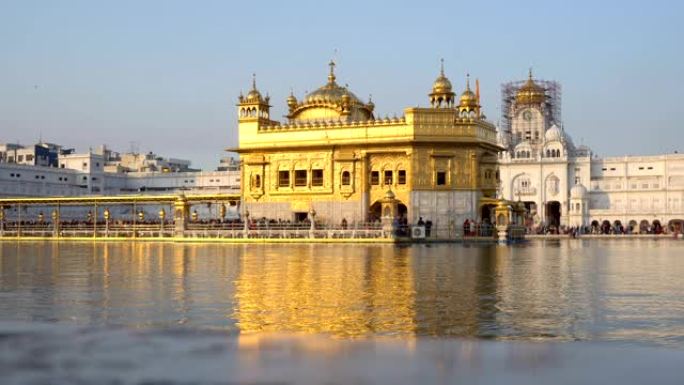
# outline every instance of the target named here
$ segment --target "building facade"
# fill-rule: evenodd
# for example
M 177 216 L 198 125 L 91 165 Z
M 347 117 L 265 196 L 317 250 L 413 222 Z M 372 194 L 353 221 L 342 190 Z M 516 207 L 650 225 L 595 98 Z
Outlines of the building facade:
M 509 93 L 504 86 L 503 105 L 504 123 L 498 135 L 498 141 L 505 150 L 499 153 L 500 190 L 503 198 L 524 202 L 528 212 L 528 227 L 588 226 L 601 227 L 608 223 L 611 228 L 620 227 L 633 232 L 644 232 L 660 225 L 671 229 L 680 228 L 684 215 L 684 156 L 680 154 L 599 158 L 586 146 L 577 146 L 561 126 L 559 85 L 553 82 L 535 81 L 531 73 L 527 81 L 516 83 Z
M 397 215 L 415 223 L 420 218 L 431 221 L 436 228 L 445 228 L 475 216 L 483 197 L 494 197 L 496 190 L 497 144 L 495 127 L 486 120 L 480 109 L 479 96 L 468 85 L 458 100 L 442 69 L 429 94 L 430 108 L 406 108 L 402 117 L 386 118 L 375 117 L 373 101 L 363 102 L 345 87 L 337 84 L 332 61 L 327 83 L 299 100 L 293 94 L 287 98 L 288 114 L 286 123 L 270 119 L 269 98 L 261 95 L 255 84 L 246 96 L 240 96 L 238 105 L 239 125 L 239 147 L 231 150 L 239 153 L 242 162 L 243 202 L 252 217 L 287 220 L 301 220 L 314 212 L 317 220 L 331 224 L 374 221 L 385 215 L 380 210 L 384 199 L 391 198 L 397 201 Z

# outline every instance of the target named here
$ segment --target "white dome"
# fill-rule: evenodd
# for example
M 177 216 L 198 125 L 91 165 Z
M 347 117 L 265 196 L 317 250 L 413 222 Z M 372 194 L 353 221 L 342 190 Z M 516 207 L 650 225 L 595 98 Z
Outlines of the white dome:
M 570 191 L 570 197 L 572 198 L 581 199 L 585 199 L 586 197 L 587 191 L 585 187 L 581 184 L 575 184 Z
M 547 142 L 550 141 L 559 141 L 563 138 L 563 134 L 559 127 L 558 126 L 554 124 L 546 131 L 545 135 L 545 139 Z

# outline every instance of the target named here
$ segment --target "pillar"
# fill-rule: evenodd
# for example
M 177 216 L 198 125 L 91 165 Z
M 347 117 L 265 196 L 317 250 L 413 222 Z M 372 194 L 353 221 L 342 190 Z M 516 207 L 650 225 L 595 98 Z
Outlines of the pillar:
M 499 242 L 503 243 L 507 242 L 508 238 L 508 230 L 511 223 L 511 207 L 502 200 L 499 202 L 494 211 L 496 220 L 497 237 Z
M 184 237 L 187 226 L 188 216 L 189 212 L 189 208 L 187 200 L 185 196 L 181 194 L 176 199 L 174 203 L 174 237 Z
M 52 219 L 52 229 L 53 237 L 59 237 L 60 233 L 61 224 L 60 223 L 61 220 L 59 207 L 52 211 L 51 217 Z
M 5 218 L 5 214 L 4 207 L 0 206 L 0 237 L 4 237 Z

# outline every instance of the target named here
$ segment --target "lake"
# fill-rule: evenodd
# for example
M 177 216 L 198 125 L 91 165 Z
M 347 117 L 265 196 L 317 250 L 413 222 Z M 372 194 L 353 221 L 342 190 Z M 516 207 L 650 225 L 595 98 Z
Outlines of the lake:
M 532 341 L 591 341 L 627 346 L 684 348 L 684 241 L 646 239 L 535 241 L 513 246 L 446 244 L 404 246 L 331 244 L 270 245 L 62 242 L 0 242 L 0 322 L 40 322 L 123 327 L 136 329 L 171 328 L 219 331 L 237 335 L 255 332 L 300 333 L 343 337 L 408 337 L 419 336 Z

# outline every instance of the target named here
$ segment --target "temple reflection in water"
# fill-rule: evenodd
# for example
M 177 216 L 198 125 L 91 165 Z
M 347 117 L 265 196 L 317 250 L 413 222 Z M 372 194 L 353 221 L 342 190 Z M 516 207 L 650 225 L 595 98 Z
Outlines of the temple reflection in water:
M 684 260 L 673 258 L 684 245 L 652 241 L 608 242 L 578 240 L 571 242 L 542 242 L 516 247 L 445 245 L 399 247 L 391 245 L 245 245 L 145 243 L 0 243 L 0 293 L 8 293 L 0 303 L 0 320 L 23 319 L 147 327 L 190 327 L 253 334 L 276 332 L 322 333 L 337 336 L 466 336 L 490 338 L 589 340 L 660 340 L 672 344 L 672 335 L 684 335 L 684 326 L 676 321 L 684 308 L 680 277 L 684 274 Z M 633 255 L 635 250 L 643 250 L 642 255 Z

